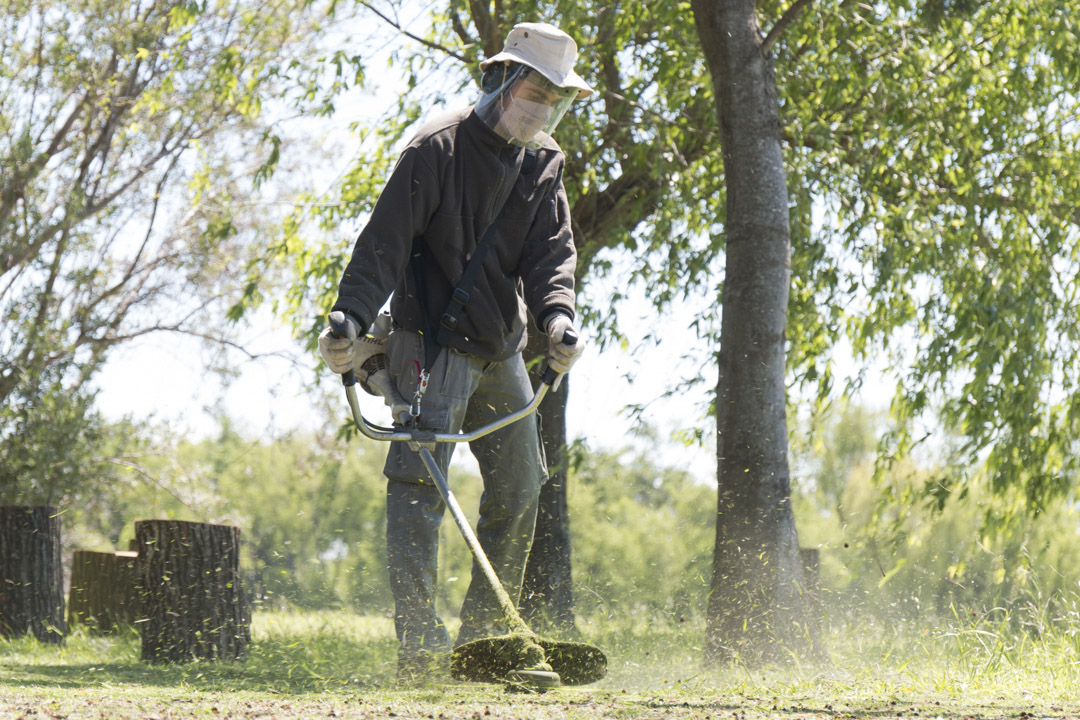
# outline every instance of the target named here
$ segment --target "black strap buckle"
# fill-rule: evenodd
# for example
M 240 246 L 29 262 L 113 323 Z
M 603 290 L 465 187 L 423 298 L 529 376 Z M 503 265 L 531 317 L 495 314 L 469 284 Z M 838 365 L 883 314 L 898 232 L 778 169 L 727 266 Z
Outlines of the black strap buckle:
M 455 330 L 458 324 L 458 318 L 450 313 L 449 312 L 442 314 L 440 321 L 440 326 L 451 332 Z
M 463 307 L 467 304 L 470 298 L 470 293 L 460 287 L 456 287 L 452 294 L 452 300 L 458 303 Z

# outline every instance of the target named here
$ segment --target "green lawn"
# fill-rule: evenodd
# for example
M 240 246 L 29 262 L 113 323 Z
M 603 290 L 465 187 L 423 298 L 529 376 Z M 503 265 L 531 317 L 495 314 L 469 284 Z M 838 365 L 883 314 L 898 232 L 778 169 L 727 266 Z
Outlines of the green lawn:
M 429 688 L 401 690 L 394 688 L 394 640 L 391 620 L 343 613 L 256 613 L 253 623 L 254 642 L 249 659 L 241 663 L 197 663 L 181 666 L 150 666 L 140 662 L 138 637 L 94 638 L 77 632 L 60 647 L 42 646 L 31 640 L 0 641 L 0 718 L 326 718 L 413 718 L 486 720 L 490 718 L 678 718 L 752 720 L 759 718 L 1015 718 L 1080 717 L 1080 679 L 1075 638 L 1070 631 L 1012 642 L 1002 628 L 973 621 L 957 629 L 914 629 L 885 624 L 823 633 L 833 659 L 828 665 L 751 671 L 736 667 L 719 672 L 703 669 L 698 643 L 702 629 L 690 623 L 655 626 L 635 618 L 583 626 L 588 640 L 606 649 L 611 663 L 609 677 L 594 686 L 562 689 L 538 696 L 510 693 L 499 686 L 449 683 Z

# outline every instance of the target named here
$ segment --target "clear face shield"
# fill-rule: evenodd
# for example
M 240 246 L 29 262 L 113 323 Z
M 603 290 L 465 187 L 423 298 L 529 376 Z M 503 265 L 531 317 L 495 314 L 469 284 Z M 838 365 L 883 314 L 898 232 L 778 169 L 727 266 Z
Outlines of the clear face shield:
M 508 65 L 490 67 L 484 77 L 483 93 L 475 108 L 477 115 L 491 128 L 508 142 L 531 149 L 538 149 L 546 142 L 578 93 L 577 88 L 561 88 L 553 83 L 536 70 L 524 65 Z

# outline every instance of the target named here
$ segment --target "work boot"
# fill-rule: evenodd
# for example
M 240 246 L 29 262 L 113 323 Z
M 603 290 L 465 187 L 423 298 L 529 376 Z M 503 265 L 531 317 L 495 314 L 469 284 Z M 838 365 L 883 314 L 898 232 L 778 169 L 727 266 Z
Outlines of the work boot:
M 412 689 L 450 681 L 450 652 L 433 653 L 426 650 L 421 650 L 409 655 L 399 655 L 397 669 L 396 684 L 399 689 Z

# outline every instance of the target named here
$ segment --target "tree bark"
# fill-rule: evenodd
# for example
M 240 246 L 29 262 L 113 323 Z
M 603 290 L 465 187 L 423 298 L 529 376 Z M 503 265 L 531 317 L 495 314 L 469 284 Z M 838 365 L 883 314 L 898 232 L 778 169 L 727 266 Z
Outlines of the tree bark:
M 723 289 L 720 367 L 717 390 L 718 503 L 712 584 L 707 611 L 707 647 L 715 659 L 776 660 L 807 648 L 807 632 L 800 594 L 802 575 L 797 535 L 790 501 L 785 390 L 785 343 L 790 274 L 790 234 L 776 82 L 771 59 L 764 51 L 753 0 L 692 0 L 697 31 L 711 73 L 720 124 L 726 189 L 726 275 Z
M 58 509 L 52 506 L 0 506 L 0 636 L 15 637 L 31 633 L 41 642 L 60 644 L 66 633 L 64 618 L 63 574 L 61 559 L 61 524 Z
M 87 550 L 76 550 L 72 556 L 71 579 L 68 603 L 68 626 L 84 625 L 90 632 L 104 635 L 113 633 L 134 623 L 137 618 L 137 596 L 135 590 L 137 579 L 137 552 L 98 552 Z
M 571 571 L 571 551 L 568 507 L 567 503 L 566 410 L 569 388 L 569 376 L 565 376 L 559 390 L 548 394 L 539 407 L 541 441 L 548 466 L 549 477 L 540 494 L 535 537 L 526 566 L 519 608 L 522 617 L 535 628 L 570 635 L 575 631 L 575 621 Z M 548 335 L 532 331 L 525 352 L 525 358 L 542 357 L 547 353 Z M 539 386 L 541 366 L 538 362 L 531 373 L 534 388 Z
M 138 567 L 141 611 L 142 659 L 148 662 L 184 662 L 195 659 L 240 659 L 245 657 L 250 643 L 250 610 L 242 590 L 239 568 L 240 530 L 236 527 L 170 520 L 149 520 L 134 523 L 139 551 Z

